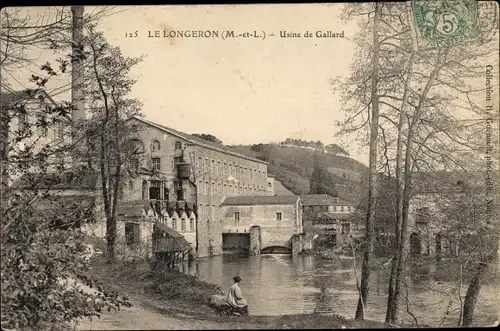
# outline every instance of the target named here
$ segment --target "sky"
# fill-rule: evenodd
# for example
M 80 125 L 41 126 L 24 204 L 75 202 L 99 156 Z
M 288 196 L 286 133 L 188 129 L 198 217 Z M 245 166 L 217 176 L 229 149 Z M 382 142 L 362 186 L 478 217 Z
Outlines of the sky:
M 144 56 L 144 60 L 133 69 L 132 76 L 137 79 L 131 95 L 143 103 L 142 111 L 147 119 L 188 133 L 210 133 L 222 140 L 225 145 L 262 143 L 284 141 L 287 137 L 341 144 L 356 159 L 367 164 L 368 156 L 366 149 L 349 143 L 343 144 L 334 135 L 338 130 L 333 123 L 343 118 L 338 100 L 328 79 L 346 75 L 354 53 L 354 43 L 349 41 L 359 29 L 355 23 L 343 24 L 339 18 L 343 4 L 283 5 L 158 6 L 118 7 L 115 14 L 104 18 L 99 26 L 111 44 L 120 47 L 124 55 L 133 57 Z M 239 33 L 256 31 L 260 34 L 266 32 L 266 39 L 244 38 L 235 39 L 207 38 L 149 38 L 148 34 L 158 30 L 198 30 L 233 31 Z M 304 32 L 309 31 L 314 34 L 318 31 L 344 32 L 344 38 L 303 38 Z M 280 31 L 301 33 L 301 38 L 280 38 Z M 85 7 L 86 14 L 94 11 L 95 7 Z M 139 36 L 132 38 L 124 36 L 137 32 Z M 55 79 L 54 84 L 62 84 Z

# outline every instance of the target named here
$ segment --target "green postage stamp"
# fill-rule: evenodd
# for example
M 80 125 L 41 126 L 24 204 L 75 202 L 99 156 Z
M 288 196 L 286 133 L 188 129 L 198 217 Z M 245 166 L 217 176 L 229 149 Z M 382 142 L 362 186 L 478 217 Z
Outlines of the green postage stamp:
M 414 33 L 418 48 L 436 47 L 439 48 L 446 47 L 457 44 L 476 40 L 481 37 L 481 32 L 478 15 L 478 8 L 476 0 L 411 0 L 411 17 L 413 25 Z

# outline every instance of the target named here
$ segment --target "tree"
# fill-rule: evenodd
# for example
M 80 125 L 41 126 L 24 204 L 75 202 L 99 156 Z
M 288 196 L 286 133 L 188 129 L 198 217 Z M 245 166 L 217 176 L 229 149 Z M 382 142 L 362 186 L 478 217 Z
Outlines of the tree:
M 324 160 L 324 154 L 318 155 L 319 153 L 315 151 L 314 158 L 314 163 L 313 170 L 310 176 L 310 194 L 327 194 L 333 196 L 339 196 L 335 188 L 335 181 L 332 175 L 323 164 Z
M 112 260 L 115 258 L 116 228 L 117 207 L 122 184 L 127 175 L 124 165 L 137 155 L 138 151 L 133 141 L 139 129 L 131 120 L 135 116 L 140 114 L 140 101 L 127 97 L 135 81 L 128 77 L 130 70 L 143 59 L 139 58 L 132 58 L 122 55 L 121 50 L 109 44 L 101 32 L 97 32 L 93 26 L 88 26 L 88 34 L 84 40 L 84 46 L 89 55 L 85 62 L 87 75 L 85 82 L 85 90 L 91 115 L 89 122 L 85 124 L 86 139 L 89 145 L 80 157 L 89 161 L 91 169 L 97 168 L 100 179 L 100 186 L 104 207 L 104 214 L 106 219 L 107 257 Z
M 210 134 L 204 134 L 206 133 L 198 134 L 194 133 L 196 134 L 191 134 L 194 136 L 202 139 L 205 140 L 217 143 L 222 144 L 222 141 L 218 139 L 218 138 Z
M 371 28 L 371 35 L 363 33 L 357 36 L 358 47 L 356 56 L 358 60 L 351 68 L 351 75 L 347 80 L 337 79 L 332 80 L 333 84 L 339 87 L 340 93 L 348 111 L 351 115 L 342 123 L 338 123 L 342 128 L 338 135 L 350 134 L 357 131 L 365 130 L 363 137 L 369 139 L 369 163 L 367 205 L 365 219 L 365 238 L 364 251 L 359 298 L 355 316 L 356 319 L 364 319 L 364 312 L 369 292 L 369 280 L 374 248 L 374 233 L 375 211 L 377 200 L 377 172 L 380 107 L 380 82 L 381 76 L 384 76 L 384 72 L 380 73 L 381 43 L 381 28 L 380 17 L 384 4 L 377 3 L 363 5 L 355 4 L 346 6 L 343 13 L 344 18 L 348 19 L 368 15 L 373 17 L 365 21 L 364 28 Z M 359 126 L 355 122 L 361 113 L 362 122 Z
M 459 284 L 458 295 L 460 303 L 460 312 L 458 316 L 457 326 L 472 326 L 474 312 L 480 290 L 488 274 L 494 274 L 497 268 L 498 256 L 498 221 L 499 217 L 498 198 L 498 191 L 489 196 L 484 186 L 485 171 L 477 171 L 472 173 L 460 172 L 455 173 L 443 194 L 433 196 L 433 203 L 436 207 L 435 214 L 440 218 L 439 231 L 443 239 L 457 247 L 458 251 L 453 253 L 453 262 L 459 266 L 455 279 Z M 461 294 L 461 285 L 467 277 L 470 281 L 464 298 Z M 498 176 L 492 176 L 492 187 L 499 187 Z M 489 175 L 499 174 L 495 172 Z
M 406 274 L 406 261 L 408 245 L 408 210 L 413 197 L 412 176 L 417 171 L 435 171 L 439 169 L 461 169 L 467 156 L 469 161 L 474 159 L 473 154 L 482 147 L 471 136 L 471 132 L 482 123 L 480 119 L 466 123 L 456 116 L 458 110 L 484 118 L 485 109 L 473 101 L 479 90 L 470 82 L 481 77 L 480 59 L 485 59 L 493 50 L 486 41 L 480 40 L 478 48 L 465 45 L 458 45 L 451 48 L 414 50 L 405 5 L 385 3 L 380 5 L 379 15 L 373 15 L 373 5 L 347 7 L 350 17 L 364 18 L 365 26 L 372 26 L 379 20 L 379 61 L 378 90 L 380 128 L 383 140 L 381 158 L 377 161 L 388 174 L 395 169 L 396 183 L 396 202 L 394 232 L 397 243 L 392 262 L 386 322 L 396 323 L 401 290 Z M 349 117 L 343 123 L 342 134 L 356 133 L 364 141 L 369 139 L 366 128 L 374 123 L 367 114 L 373 100 L 369 84 L 373 82 L 372 67 L 377 42 L 368 40 L 368 35 L 359 35 L 356 40 L 358 44 L 358 52 L 351 76 L 340 86 Z
M 2 122 L 8 134 L 2 137 L 10 140 L 2 160 L 3 175 L 8 178 L 2 189 L 2 201 L 0 205 L 1 277 L 1 329 L 44 330 L 68 330 L 77 319 L 85 317 L 99 316 L 104 309 L 118 309 L 122 304 L 130 306 L 129 302 L 115 294 L 107 291 L 88 276 L 89 261 L 84 253 L 87 248 L 80 226 L 89 220 L 91 205 L 85 206 L 82 200 L 71 204 L 51 190 L 79 175 L 78 170 L 66 172 L 55 159 L 56 154 L 70 151 L 71 145 L 61 144 L 61 136 L 54 140 L 43 133 L 49 130 L 57 131 L 58 126 L 67 124 L 72 105 L 62 104 L 52 105 L 48 100 L 50 96 L 40 93 L 48 80 L 64 71 L 64 64 L 58 70 L 45 63 L 40 69 L 48 74 L 44 77 L 35 77 L 33 83 L 35 87 L 17 94 L 12 93 L 2 94 Z M 85 291 L 79 286 L 80 282 L 97 288 L 97 293 Z M 26 114 L 39 116 L 29 116 L 20 130 L 19 121 Z M 40 102 L 39 96 L 45 95 Z

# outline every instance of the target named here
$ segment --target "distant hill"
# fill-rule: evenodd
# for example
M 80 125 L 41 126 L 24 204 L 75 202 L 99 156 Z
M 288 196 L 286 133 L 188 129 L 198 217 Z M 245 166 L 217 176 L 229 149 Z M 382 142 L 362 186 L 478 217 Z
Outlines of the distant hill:
M 278 181 L 282 183 L 284 187 L 295 194 L 309 194 L 309 179 L 314 167 L 314 156 L 317 150 L 311 146 L 303 147 L 305 146 L 291 146 L 288 144 L 267 144 L 247 145 L 229 146 L 234 150 L 242 154 L 257 158 L 268 162 L 268 172 L 274 175 Z M 332 173 L 335 180 L 335 188 L 341 199 L 355 203 L 359 202 L 364 190 L 365 175 L 368 168 L 361 163 L 347 156 L 334 154 L 330 152 L 322 154 L 322 162 L 328 169 Z M 339 151 L 339 154 L 345 154 L 345 151 Z

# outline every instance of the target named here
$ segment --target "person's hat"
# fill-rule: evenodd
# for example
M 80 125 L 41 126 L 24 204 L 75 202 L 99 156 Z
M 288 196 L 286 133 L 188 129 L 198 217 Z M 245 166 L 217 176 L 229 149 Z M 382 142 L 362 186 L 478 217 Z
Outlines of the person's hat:
M 235 276 L 234 278 L 233 276 L 233 281 L 236 282 L 240 282 L 242 280 L 239 276 Z

